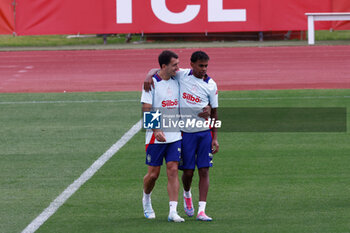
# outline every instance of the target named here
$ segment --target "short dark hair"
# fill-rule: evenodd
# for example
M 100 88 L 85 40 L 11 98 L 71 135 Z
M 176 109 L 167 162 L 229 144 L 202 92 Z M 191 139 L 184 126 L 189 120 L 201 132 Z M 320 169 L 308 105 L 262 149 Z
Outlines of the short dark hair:
M 205 52 L 201 51 L 195 51 L 191 56 L 191 62 L 195 63 L 196 61 L 200 60 L 204 61 L 208 61 L 210 59 L 208 55 Z
M 169 50 L 165 50 L 159 55 L 158 59 L 160 67 L 162 67 L 163 64 L 168 65 L 169 65 L 170 62 L 172 58 L 178 59 L 178 55 L 175 53 Z

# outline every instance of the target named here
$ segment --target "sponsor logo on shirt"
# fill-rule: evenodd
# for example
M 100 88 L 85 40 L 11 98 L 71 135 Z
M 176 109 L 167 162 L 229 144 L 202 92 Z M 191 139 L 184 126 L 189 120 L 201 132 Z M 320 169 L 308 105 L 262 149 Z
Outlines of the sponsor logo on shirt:
M 162 107 L 173 107 L 178 105 L 178 101 L 177 99 L 173 100 L 175 101 L 169 100 L 162 101 Z
M 187 100 L 188 103 L 194 103 L 192 104 L 200 103 L 201 101 L 200 97 L 197 97 L 192 95 L 185 92 L 184 92 L 182 96 L 182 98 Z

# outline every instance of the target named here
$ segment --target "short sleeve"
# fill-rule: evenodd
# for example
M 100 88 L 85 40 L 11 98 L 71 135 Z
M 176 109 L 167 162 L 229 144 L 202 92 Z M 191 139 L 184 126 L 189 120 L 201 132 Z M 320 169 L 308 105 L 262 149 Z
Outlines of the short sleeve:
M 141 103 L 145 103 L 153 105 L 153 98 L 154 92 L 154 88 L 148 92 L 146 92 L 142 87 Z

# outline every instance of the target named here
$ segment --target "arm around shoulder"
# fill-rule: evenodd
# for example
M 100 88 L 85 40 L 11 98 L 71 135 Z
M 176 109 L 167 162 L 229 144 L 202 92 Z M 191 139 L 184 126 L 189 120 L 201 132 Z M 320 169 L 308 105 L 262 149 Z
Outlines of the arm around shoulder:
M 147 92 L 149 92 L 153 86 L 154 89 L 154 83 L 152 78 L 154 74 L 155 74 L 160 70 L 156 68 L 154 68 L 150 70 L 146 76 L 146 77 L 144 81 L 143 89 Z

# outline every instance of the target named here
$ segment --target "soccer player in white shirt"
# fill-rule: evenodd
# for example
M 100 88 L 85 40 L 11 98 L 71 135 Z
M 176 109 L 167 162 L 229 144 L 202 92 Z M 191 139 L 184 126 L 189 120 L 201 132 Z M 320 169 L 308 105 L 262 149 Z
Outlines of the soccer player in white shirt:
M 174 132 L 166 132 L 159 129 L 146 130 L 146 163 L 148 166 L 148 171 L 144 178 L 144 189 L 142 203 L 143 201 L 144 216 L 149 219 L 155 218 L 155 214 L 151 202 L 151 193 L 154 187 L 160 172 L 160 169 L 164 158 L 166 161 L 166 165 L 168 180 L 167 188 L 169 197 L 169 208 L 170 206 L 168 221 L 179 222 L 184 222 L 184 219 L 178 215 L 177 210 L 179 184 L 178 173 L 178 165 L 181 158 L 181 132 L 178 130 Z M 142 91 L 142 95 L 141 99 L 143 112 L 148 112 L 155 109 L 168 110 L 179 114 L 179 87 L 178 83 L 173 77 L 178 69 L 179 60 L 177 55 L 174 52 L 165 50 L 160 54 L 158 58 L 161 69 L 158 73 L 153 75 L 154 88 L 148 92 Z
M 183 172 L 182 178 L 184 190 L 184 205 L 185 211 L 188 216 L 193 216 L 194 209 L 192 202 L 192 196 L 190 191 L 195 165 L 198 169 L 199 179 L 199 205 L 198 209 L 197 220 L 208 221 L 213 220 L 205 214 L 206 200 L 209 187 L 209 167 L 212 167 L 212 154 L 215 154 L 219 148 L 217 137 L 217 129 L 214 127 L 211 129 L 207 127 L 185 127 L 183 130 L 183 144 L 182 148 L 183 164 L 180 168 Z M 207 69 L 209 60 L 209 56 L 204 51 L 195 51 L 191 57 L 191 69 L 180 70 L 176 76 L 180 84 L 180 109 L 181 115 L 191 115 L 192 119 L 200 120 L 198 115 L 204 107 L 210 104 L 211 108 L 211 113 L 210 118 L 217 120 L 218 96 L 217 84 L 207 74 Z
M 211 129 L 207 127 L 185 127 L 183 130 L 182 153 L 183 163 L 180 167 L 183 171 L 182 179 L 184 190 L 184 208 L 187 215 L 192 217 L 194 214 L 191 191 L 190 190 L 195 166 L 197 165 L 199 176 L 199 204 L 197 220 L 206 221 L 213 220 L 205 214 L 206 200 L 209 187 L 209 167 L 212 167 L 212 155 L 218 152 L 219 146 L 217 138 L 217 130 L 215 127 Z M 179 82 L 180 86 L 180 111 L 181 115 L 191 116 L 191 119 L 201 120 L 198 116 L 204 107 L 210 104 L 211 108 L 210 119 L 218 119 L 217 115 L 218 101 L 218 95 L 216 83 L 206 74 L 207 70 L 209 57 L 204 51 L 195 51 L 191 57 L 191 65 L 192 69 L 182 69 L 177 72 L 176 78 Z M 149 79 L 148 84 L 152 83 Z M 146 84 L 148 78 L 146 78 Z

